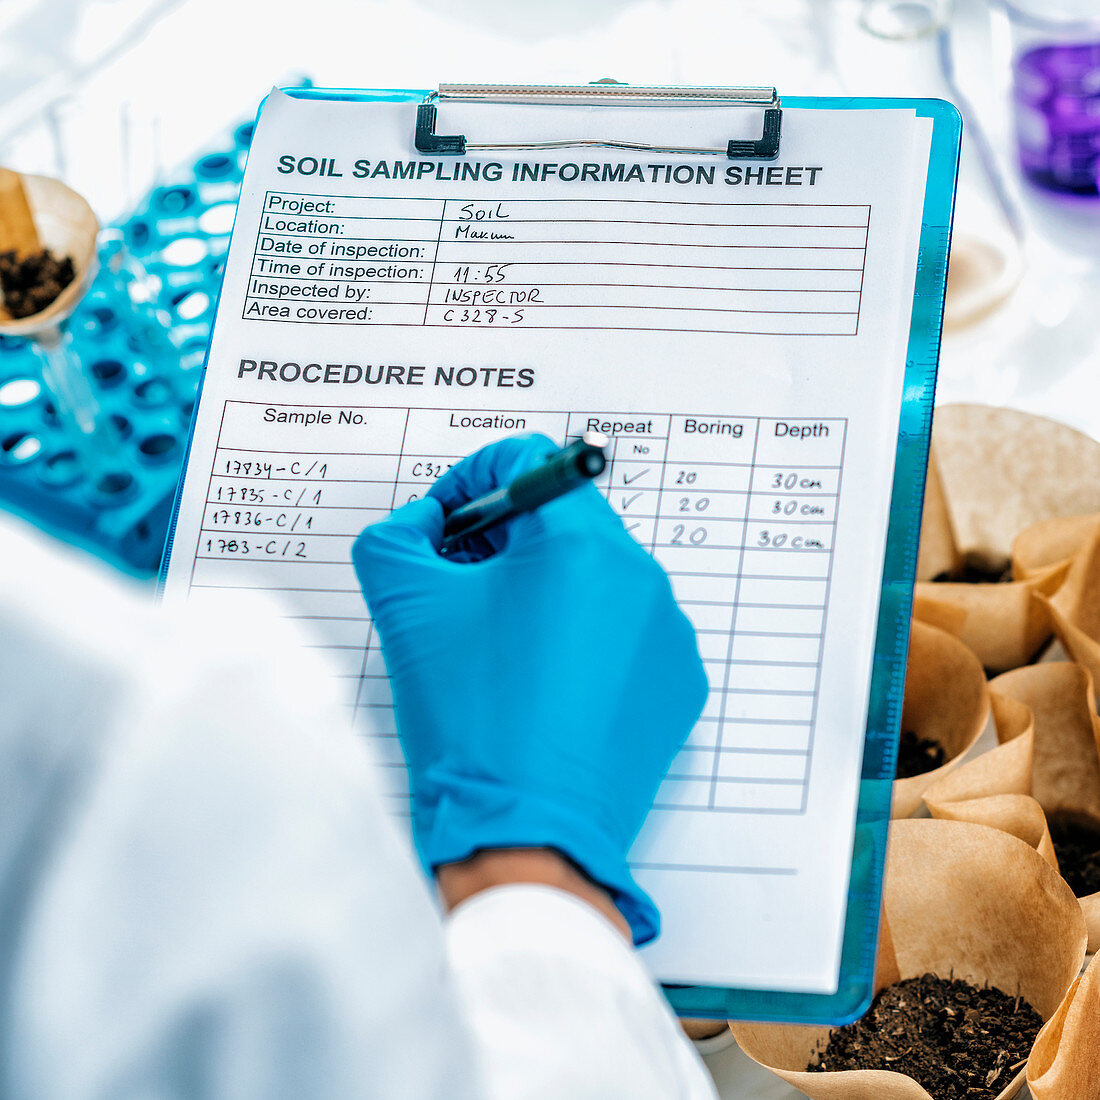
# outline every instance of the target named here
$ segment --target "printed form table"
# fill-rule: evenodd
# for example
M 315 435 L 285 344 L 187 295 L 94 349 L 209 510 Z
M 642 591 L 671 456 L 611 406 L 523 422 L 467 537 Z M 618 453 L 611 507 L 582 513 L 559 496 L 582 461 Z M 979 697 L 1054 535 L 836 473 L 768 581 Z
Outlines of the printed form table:
M 847 423 L 841 418 L 814 421 L 636 412 L 525 412 L 281 405 L 229 399 L 224 405 L 190 582 L 193 597 L 227 588 L 255 588 L 278 594 L 291 609 L 288 616 L 307 623 L 344 683 L 344 702 L 365 721 L 385 768 L 388 798 L 408 813 L 407 773 L 394 726 L 391 694 L 377 636 L 365 610 L 350 615 L 348 595 L 360 592 L 350 560 L 351 545 L 363 527 L 424 492 L 454 462 L 500 432 L 538 431 L 560 441 L 596 429 L 611 436 L 610 463 L 597 483 L 630 532 L 668 571 L 678 600 L 695 627 L 711 688 L 704 712 L 657 795 L 657 810 L 801 814 L 805 809 Z M 304 422 L 309 413 L 327 416 L 324 451 L 317 450 L 315 430 Z M 281 450 L 270 449 L 272 423 L 278 424 Z

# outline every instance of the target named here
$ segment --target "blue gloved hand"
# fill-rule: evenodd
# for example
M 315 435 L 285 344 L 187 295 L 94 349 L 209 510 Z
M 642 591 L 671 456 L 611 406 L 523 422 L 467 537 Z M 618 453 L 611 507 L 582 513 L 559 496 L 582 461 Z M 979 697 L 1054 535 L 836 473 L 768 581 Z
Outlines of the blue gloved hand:
M 429 871 L 487 848 L 546 847 L 559 850 L 610 893 L 640 945 L 658 934 L 657 908 L 631 877 L 625 858 L 669 766 L 702 710 L 708 687 L 691 625 L 678 608 L 663 570 L 630 536 L 595 486 L 587 485 L 487 533 L 492 555 L 466 563 L 439 556 L 445 512 L 498 487 L 538 464 L 557 447 L 544 436 L 509 438 L 475 453 L 442 476 L 426 498 L 406 505 L 363 532 L 353 547 L 354 564 L 381 640 L 395 700 L 397 727 L 411 775 L 414 838 Z

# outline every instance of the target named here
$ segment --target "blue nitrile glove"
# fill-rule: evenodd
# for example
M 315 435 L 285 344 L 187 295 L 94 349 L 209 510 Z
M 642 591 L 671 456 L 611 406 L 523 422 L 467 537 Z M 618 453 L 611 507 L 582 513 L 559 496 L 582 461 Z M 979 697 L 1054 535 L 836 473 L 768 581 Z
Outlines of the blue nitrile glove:
M 587 485 L 487 533 L 493 554 L 480 561 L 460 562 L 439 556 L 445 511 L 512 481 L 557 449 L 545 436 L 501 440 L 459 463 L 438 481 L 427 498 L 407 504 L 359 535 L 352 558 L 380 638 L 394 694 L 397 726 L 411 775 L 414 838 L 429 871 L 487 848 L 542 847 L 557 849 L 610 892 L 640 945 L 657 935 L 660 920 L 654 904 L 632 879 L 625 858 L 671 762 L 701 712 L 708 688 L 692 627 L 677 606 L 662 568 L 633 540 L 595 486 Z

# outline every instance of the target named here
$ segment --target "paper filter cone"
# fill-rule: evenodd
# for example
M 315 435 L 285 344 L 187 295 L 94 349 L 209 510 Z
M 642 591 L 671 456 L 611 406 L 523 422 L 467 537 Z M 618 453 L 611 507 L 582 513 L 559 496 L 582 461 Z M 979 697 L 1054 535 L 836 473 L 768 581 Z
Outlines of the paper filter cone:
M 1053 597 L 1067 576 L 1071 559 L 1090 528 L 1084 513 L 1100 513 L 1100 443 L 1066 425 L 1014 410 L 976 405 L 947 405 L 937 408 L 923 517 L 922 545 L 918 563 L 917 600 L 952 604 L 966 617 L 959 634 L 992 673 L 1019 667 L 1034 659 L 1055 628 L 1055 619 L 1043 598 Z M 1010 583 L 933 582 L 934 577 L 956 575 L 963 564 L 1000 574 L 1012 563 L 1013 579 Z M 1063 618 L 1097 642 L 1094 648 L 1074 636 L 1078 650 L 1086 651 L 1100 673 L 1100 599 L 1098 595 L 1095 634 L 1060 607 Z M 1100 532 L 1100 516 L 1095 516 L 1096 530 Z M 930 616 L 926 605 L 920 617 Z
M 941 767 L 919 775 L 894 780 L 892 817 L 909 817 L 920 807 L 925 790 L 933 783 L 959 765 L 978 740 L 988 719 L 990 708 L 989 693 L 982 667 L 971 651 L 953 634 L 914 620 L 911 630 L 901 729 L 914 731 L 918 737 L 932 739 L 944 747 L 946 759 Z
M 1078 898 L 1088 933 L 1088 944 L 1087 949 L 1090 955 L 1100 952 L 1100 892 Z
M 701 1018 L 682 1018 L 680 1022 L 681 1027 L 688 1038 L 695 1042 L 713 1038 L 726 1032 L 729 1026 L 725 1021 Z
M 934 436 L 937 470 L 958 553 L 970 564 L 997 571 L 1008 564 L 1014 538 L 1027 527 L 1053 517 L 1100 512 L 1100 444 L 1088 436 L 1056 421 L 1014 410 L 980 405 L 941 405 L 935 412 Z
M 996 678 L 990 685 L 991 691 L 1009 696 L 1029 707 L 1034 717 L 1034 738 L 1031 793 L 1048 815 L 1062 811 L 1081 814 L 1100 819 L 1100 755 L 1097 748 L 1100 720 L 1097 716 L 1091 675 L 1080 666 L 1066 662 L 1053 662 L 1019 669 Z
M 956 770 L 938 779 L 926 789 L 924 799 L 930 807 L 933 802 L 941 804 L 1001 795 L 1030 794 L 1032 788 L 1031 771 L 1032 767 L 1034 718 L 1030 708 L 1018 701 L 991 690 L 990 699 L 998 746 L 966 762 Z
M 914 593 L 912 612 L 913 618 L 927 624 L 949 632 L 957 636 L 961 635 L 967 616 L 966 609 L 958 604 L 928 595 L 926 590 Z
M 1029 845 L 1007 833 L 980 825 L 952 821 L 912 820 L 892 823 L 883 902 L 900 975 L 905 979 L 929 972 L 1020 995 L 1047 1021 L 1054 1015 L 1079 971 L 1085 950 L 1085 929 L 1080 909 L 1067 885 Z M 814 1100 L 933 1100 L 914 1079 L 888 1070 L 809 1073 L 804 1068 L 829 1035 L 828 1029 L 733 1023 L 731 1027 L 744 1052 Z M 997 1097 L 1006 1100 L 1017 1094 L 1025 1076 L 1022 1069 Z
M 1052 661 L 1001 675 L 990 684 L 994 722 L 1000 744 L 928 786 L 923 799 L 934 817 L 973 821 L 998 827 L 1032 844 L 1057 867 L 1046 822 L 1050 815 L 1063 812 L 1100 820 L 1100 719 L 1096 715 L 1092 680 L 1088 672 L 1076 664 Z M 1100 950 L 1100 892 L 1079 899 L 1088 932 L 1089 952 Z M 1031 803 L 1043 813 L 1042 832 L 1039 828 Z
M 1033 711 L 1035 723 L 1031 792 L 1048 816 L 1062 812 L 1100 821 L 1100 721 L 1097 712 L 1092 676 L 1086 668 L 1076 664 L 1058 662 L 1038 665 L 1005 674 L 992 682 L 991 689 L 1011 695 Z M 1100 891 L 1079 899 L 1088 931 L 1089 952 L 1100 951 Z
M 23 175 L 22 179 L 41 244 L 59 258 L 68 257 L 73 261 L 75 278 L 48 307 L 28 317 L 13 320 L 0 310 L 0 334 L 16 336 L 32 336 L 47 329 L 54 328 L 71 314 L 85 293 L 96 271 L 96 242 L 99 226 L 96 216 L 83 197 L 58 180 L 37 175 Z
M 1095 517 L 1087 517 L 1091 522 L 1091 526 L 1075 525 L 1073 530 L 1066 528 L 1059 532 L 1065 539 L 1063 546 L 1068 545 L 1071 534 L 1083 534 L 1082 540 L 1072 558 L 1063 584 L 1051 595 L 1044 600 L 1052 619 L 1052 624 L 1067 655 L 1090 671 L 1095 681 L 1100 675 L 1100 524 Z
M 1094 679 L 1100 676 L 1100 643 L 1077 625 L 1069 618 L 1052 602 L 1048 602 L 1048 606 L 1054 628 L 1066 654 L 1090 673 Z
M 1032 660 L 1054 632 L 1049 610 L 1038 597 L 1054 593 L 1062 583 L 1069 568 L 1068 562 L 1047 568 L 1025 580 L 1005 583 L 918 582 L 915 588 L 917 597 L 954 605 L 965 617 L 958 635 L 975 653 L 983 666 L 993 673 L 1019 667 Z
M 969 822 L 999 829 L 1022 840 L 1036 850 L 1043 859 L 1057 871 L 1058 865 L 1045 814 L 1037 801 L 1026 794 L 1006 794 L 947 803 L 927 802 L 933 818 Z
M 1100 529 L 1100 513 L 1066 517 L 1056 517 L 1031 526 L 1020 533 L 1013 542 L 1012 549 L 1013 576 L 1017 579 L 1024 579 L 1046 571 L 1052 566 L 1069 563 Z
M 941 573 L 954 573 L 962 563 L 960 558 L 938 468 L 935 446 L 930 451 L 923 510 L 916 579 L 929 581 Z
M 1045 1024 L 1035 1044 L 1026 1068 L 1027 1083 L 1034 1100 L 1096 1100 L 1100 1095 L 1100 966 L 1095 958 L 1085 972 L 1074 984 L 1054 1016 Z

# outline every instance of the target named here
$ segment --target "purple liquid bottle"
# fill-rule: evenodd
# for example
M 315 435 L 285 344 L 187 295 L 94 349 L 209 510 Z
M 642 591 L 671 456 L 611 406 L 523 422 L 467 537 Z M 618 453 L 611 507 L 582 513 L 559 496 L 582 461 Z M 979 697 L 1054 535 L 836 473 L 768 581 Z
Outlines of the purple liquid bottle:
M 1031 180 L 1046 189 L 1088 196 L 1100 195 L 1100 25 L 1064 24 L 1062 42 L 1055 39 L 1059 28 L 1046 20 L 1031 18 L 1007 5 L 1017 27 L 1022 23 L 1030 32 L 1041 28 L 1047 41 L 1035 36 L 1017 52 L 1014 62 L 1014 100 L 1020 167 Z

